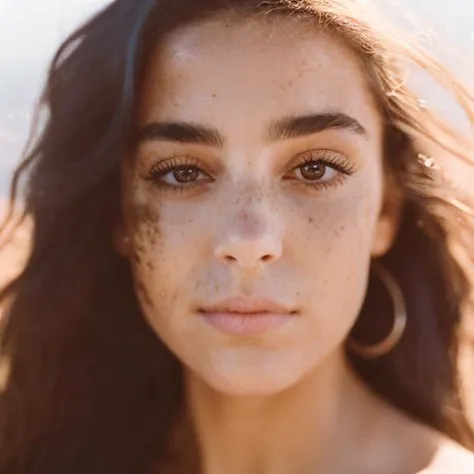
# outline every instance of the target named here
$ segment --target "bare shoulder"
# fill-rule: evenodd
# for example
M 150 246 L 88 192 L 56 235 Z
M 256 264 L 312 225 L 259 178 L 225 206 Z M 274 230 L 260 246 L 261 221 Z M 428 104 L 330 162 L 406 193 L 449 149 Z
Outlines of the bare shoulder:
M 440 444 L 436 452 L 429 467 L 418 473 L 419 474 L 474 474 L 474 453 L 464 448 L 458 444 L 445 438 Z

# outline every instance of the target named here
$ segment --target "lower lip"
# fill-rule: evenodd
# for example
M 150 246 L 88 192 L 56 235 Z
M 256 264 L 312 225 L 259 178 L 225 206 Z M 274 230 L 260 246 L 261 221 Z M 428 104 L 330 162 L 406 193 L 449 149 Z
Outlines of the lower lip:
M 248 336 L 256 336 L 261 335 L 278 328 L 290 320 L 294 318 L 295 315 L 274 313 L 254 313 L 250 314 L 232 313 L 209 313 L 201 312 L 200 315 L 206 322 L 223 332 L 231 335 Z

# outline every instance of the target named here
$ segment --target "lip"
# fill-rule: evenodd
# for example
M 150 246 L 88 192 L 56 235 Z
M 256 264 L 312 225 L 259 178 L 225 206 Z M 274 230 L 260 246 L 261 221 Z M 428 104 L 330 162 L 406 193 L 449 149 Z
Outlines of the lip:
M 255 314 L 264 313 L 287 314 L 294 314 L 297 312 L 286 305 L 279 303 L 272 299 L 264 297 L 249 297 L 237 296 L 235 297 L 227 298 L 209 306 L 203 308 L 199 311 L 206 313 L 226 313 Z
M 262 335 L 281 326 L 293 318 L 297 312 L 285 305 L 268 298 L 260 297 L 232 297 L 199 310 L 199 315 L 208 323 L 220 331 L 231 335 L 248 336 L 255 336 Z

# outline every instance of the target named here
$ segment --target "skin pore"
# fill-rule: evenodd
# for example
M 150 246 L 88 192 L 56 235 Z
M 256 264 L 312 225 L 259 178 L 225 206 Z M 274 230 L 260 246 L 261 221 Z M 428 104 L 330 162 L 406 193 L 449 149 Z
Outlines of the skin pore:
M 117 239 L 118 250 L 130 260 L 143 313 L 150 326 L 183 364 L 188 412 L 195 431 L 204 474 L 391 473 L 417 473 L 432 463 L 429 472 L 438 472 L 431 456 L 440 441 L 436 435 L 380 401 L 362 384 L 345 361 L 344 345 L 365 298 L 370 262 L 389 250 L 397 231 L 397 212 L 387 212 L 389 197 L 382 165 L 383 125 L 357 56 L 339 38 L 310 28 L 295 19 L 249 19 L 220 17 L 173 32 L 152 54 L 143 87 L 139 117 L 139 138 L 135 156 L 123 163 L 124 223 Z M 257 337 L 226 335 L 202 319 L 198 310 L 222 299 L 243 294 L 271 298 L 295 312 L 286 324 Z

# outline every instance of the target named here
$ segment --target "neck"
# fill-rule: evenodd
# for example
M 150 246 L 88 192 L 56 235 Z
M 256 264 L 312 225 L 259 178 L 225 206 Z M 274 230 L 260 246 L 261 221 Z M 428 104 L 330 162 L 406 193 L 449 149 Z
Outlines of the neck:
M 360 452 L 364 432 L 374 421 L 373 413 L 369 413 L 374 404 L 374 397 L 353 373 L 342 354 L 333 354 L 315 370 L 294 386 L 280 393 L 269 396 L 232 396 L 216 392 L 189 372 L 186 376 L 188 410 L 198 441 L 198 450 L 202 465 L 202 472 L 206 474 L 229 474 L 254 473 L 277 474 L 321 472 L 335 472 L 340 469 L 341 455 L 347 460 L 355 453 Z

